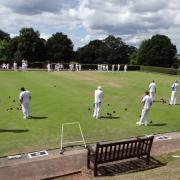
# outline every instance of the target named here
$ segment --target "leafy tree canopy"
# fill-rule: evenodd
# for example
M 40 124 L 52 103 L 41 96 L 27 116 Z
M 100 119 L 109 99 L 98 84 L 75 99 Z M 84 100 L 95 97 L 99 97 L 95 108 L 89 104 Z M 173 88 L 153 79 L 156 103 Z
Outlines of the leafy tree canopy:
M 150 39 L 144 40 L 140 46 L 139 50 L 138 51 L 137 59 L 139 64 L 154 66 L 157 66 L 168 67 L 172 66 L 175 61 L 175 56 L 177 52 L 176 47 L 176 46 L 172 44 L 170 39 L 167 36 L 163 35 L 155 35 Z
M 47 41 L 46 45 L 47 55 L 48 59 L 50 59 L 56 62 L 61 61 L 68 62 L 74 58 L 73 45 L 72 41 L 69 39 L 67 35 L 65 35 L 62 33 L 57 32 L 57 33 L 52 35 Z
M 10 38 L 9 34 L 1 30 L 0 31 L 0 40 L 5 40 L 3 39 L 8 40 L 10 39 Z

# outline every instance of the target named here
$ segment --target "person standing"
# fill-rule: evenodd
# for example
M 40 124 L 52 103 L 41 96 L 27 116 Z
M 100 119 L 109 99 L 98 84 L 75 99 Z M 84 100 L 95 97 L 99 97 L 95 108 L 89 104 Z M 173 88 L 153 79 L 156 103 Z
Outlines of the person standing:
M 108 73 L 109 70 L 108 63 L 106 66 L 106 70 Z
M 114 71 L 115 65 L 113 63 L 112 67 L 112 71 Z
M 176 100 L 178 88 L 178 81 L 177 80 L 172 84 L 171 89 L 172 89 L 170 103 L 169 104 L 171 105 L 175 105 L 176 104 Z
M 10 66 L 9 63 L 6 64 L 6 68 L 8 71 Z
M 49 62 L 46 67 L 47 67 L 48 72 L 52 71 L 51 70 L 51 64 Z
M 103 96 L 103 92 L 101 86 L 98 86 L 96 90 L 95 89 L 94 98 L 94 112 L 93 117 L 97 119 L 100 117 L 100 109 L 104 94 Z
M 153 102 L 155 97 L 156 91 L 156 84 L 154 80 L 152 80 L 152 81 L 149 85 L 149 90 L 150 96 L 152 99 Z
M 128 71 L 127 70 L 127 64 L 125 64 L 124 67 L 124 72 Z
M 22 63 L 21 70 L 24 71 L 25 71 L 25 61 L 26 60 L 22 59 Z
M 17 65 L 16 61 L 14 61 L 13 66 L 14 71 L 18 70 L 17 69 Z
M 147 126 L 148 124 L 148 117 L 150 109 L 150 108 L 152 105 L 152 99 L 149 95 L 149 92 L 147 91 L 146 90 L 145 95 L 142 100 L 141 103 L 142 101 L 143 107 L 141 114 L 141 117 L 139 121 L 135 123 L 138 125 L 146 124 L 144 125 Z
M 120 71 L 120 64 L 118 64 L 117 67 L 117 71 Z
M 19 97 L 22 109 L 23 115 L 24 115 L 23 118 L 26 119 L 30 117 L 30 105 L 31 95 L 29 91 L 25 90 L 25 88 L 23 87 L 19 90 L 21 90 L 21 94 L 20 92 Z
M 82 65 L 80 63 L 79 65 L 79 71 L 83 70 L 82 69 Z

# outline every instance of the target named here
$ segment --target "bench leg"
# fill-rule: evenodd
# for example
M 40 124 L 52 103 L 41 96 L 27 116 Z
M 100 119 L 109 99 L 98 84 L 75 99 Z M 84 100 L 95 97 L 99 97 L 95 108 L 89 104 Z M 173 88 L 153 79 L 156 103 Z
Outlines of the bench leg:
M 98 175 L 97 170 L 97 164 L 95 162 L 94 167 L 94 176 L 96 177 Z
M 147 165 L 149 165 L 150 157 L 150 155 L 147 155 L 146 162 Z
M 87 169 L 90 169 L 90 161 L 88 157 L 87 160 Z

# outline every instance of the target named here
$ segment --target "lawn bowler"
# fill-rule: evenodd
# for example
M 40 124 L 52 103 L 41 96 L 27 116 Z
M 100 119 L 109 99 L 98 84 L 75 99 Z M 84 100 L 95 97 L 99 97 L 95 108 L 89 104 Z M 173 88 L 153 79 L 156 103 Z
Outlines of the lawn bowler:
M 127 64 L 125 64 L 124 67 L 124 72 L 127 72 Z
M 103 98 L 103 92 L 101 86 L 98 86 L 96 90 L 95 89 L 94 98 L 94 112 L 93 117 L 97 119 L 100 117 L 100 109 Z
M 17 69 L 17 65 L 16 61 L 14 61 L 13 66 L 14 71 L 18 70 Z
M 155 97 L 156 91 L 156 86 L 157 86 L 154 80 L 152 80 L 152 81 L 149 85 L 149 90 L 150 96 L 152 99 L 153 102 Z
M 21 94 L 20 92 L 19 97 L 22 109 L 23 115 L 24 115 L 23 118 L 26 119 L 30 117 L 30 105 L 31 95 L 29 91 L 25 90 L 25 88 L 23 87 L 19 90 L 21 90 Z
M 148 116 L 150 109 L 150 108 L 152 105 L 152 98 L 150 96 L 148 90 L 147 92 L 146 90 L 145 95 L 142 100 L 143 107 L 141 115 L 139 122 L 136 122 L 137 125 L 140 125 L 145 124 L 146 127 L 148 124 Z
M 175 105 L 176 104 L 176 100 L 178 88 L 178 81 L 177 80 L 172 84 L 171 89 L 172 89 L 170 103 L 169 104 L 171 105 Z
M 120 71 L 120 64 L 118 64 L 117 67 L 117 71 Z
M 47 71 L 50 72 L 51 70 L 51 64 L 49 62 L 46 67 L 47 67 Z

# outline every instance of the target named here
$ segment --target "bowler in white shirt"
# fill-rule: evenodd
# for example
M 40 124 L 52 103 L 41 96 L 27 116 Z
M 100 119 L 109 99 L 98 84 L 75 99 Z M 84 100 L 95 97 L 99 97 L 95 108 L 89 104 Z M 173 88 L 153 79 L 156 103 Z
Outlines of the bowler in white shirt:
M 150 96 L 152 99 L 152 101 L 154 101 L 156 92 L 156 88 L 157 86 L 154 80 L 152 80 L 152 81 L 149 85 L 149 90 Z
M 93 117 L 97 119 L 100 117 L 100 109 L 104 94 L 103 96 L 103 92 L 101 86 L 98 86 L 96 90 L 95 89 L 94 98 L 94 112 Z
M 20 92 L 19 97 L 22 109 L 23 115 L 24 115 L 23 118 L 26 119 L 30 117 L 30 105 L 31 95 L 29 91 L 25 90 L 25 88 L 23 87 L 19 90 L 21 90 L 21 94 Z
M 137 125 L 140 125 L 145 124 L 146 127 L 148 124 L 148 117 L 150 109 L 150 108 L 152 105 L 152 99 L 149 95 L 149 92 L 147 91 L 146 90 L 145 95 L 142 100 L 141 103 L 142 101 L 143 107 L 141 114 L 141 117 L 139 121 L 140 122 L 136 122 Z
M 170 105 L 175 105 L 176 103 L 177 94 L 178 90 L 178 81 L 177 80 L 172 84 L 171 89 L 172 89 L 171 94 Z

